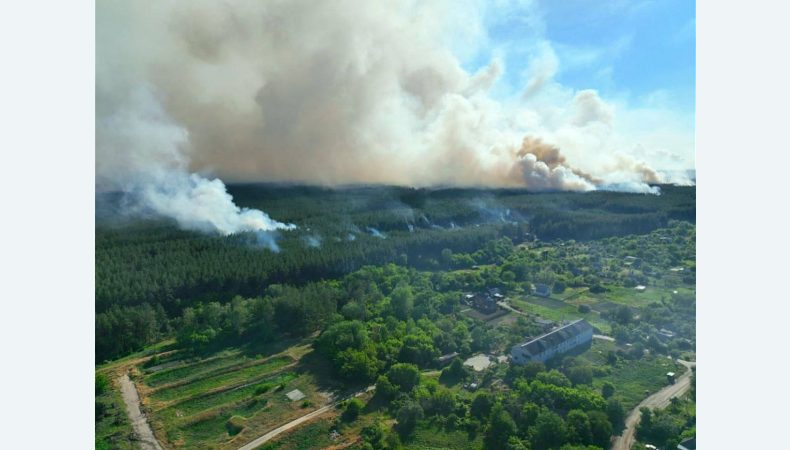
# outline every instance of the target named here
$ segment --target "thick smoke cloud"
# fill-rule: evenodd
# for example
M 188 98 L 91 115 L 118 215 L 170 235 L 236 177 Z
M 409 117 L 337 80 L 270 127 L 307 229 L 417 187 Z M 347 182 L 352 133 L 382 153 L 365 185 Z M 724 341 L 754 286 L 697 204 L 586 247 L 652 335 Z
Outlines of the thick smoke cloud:
M 475 20 L 459 16 L 459 11 L 474 11 L 485 2 L 459 5 L 455 2 L 261 1 L 197 1 L 181 2 L 98 2 L 97 7 L 97 187 L 134 192 L 147 208 L 174 218 L 186 228 L 216 230 L 222 233 L 289 228 L 260 212 L 236 208 L 221 181 L 197 173 L 210 173 L 232 181 L 294 181 L 323 184 L 374 183 L 413 185 L 519 186 L 534 189 L 590 190 L 612 185 L 643 192 L 650 188 L 644 183 L 662 181 L 650 167 L 632 158 L 586 154 L 576 147 L 572 158 L 541 137 L 539 128 L 530 124 L 551 120 L 521 106 L 496 101 L 489 91 L 505 69 L 497 58 L 474 74 L 466 73 L 448 44 L 473 27 Z M 562 144 L 586 146 L 586 136 L 611 131 L 614 114 L 593 91 L 581 91 L 568 106 L 568 129 L 552 137 Z M 617 176 L 610 180 L 608 172 L 590 173 L 589 167 L 613 169 Z M 537 93 L 543 83 L 534 82 L 526 90 Z
M 150 91 L 142 89 L 131 92 L 122 109 L 98 121 L 96 129 L 97 147 L 97 182 L 107 185 L 114 185 L 129 194 L 132 206 L 144 212 L 172 218 L 183 228 L 227 235 L 243 231 L 267 232 L 279 229 L 293 229 L 294 225 L 280 223 L 271 219 L 262 211 L 237 207 L 220 179 L 209 179 L 187 170 L 187 160 L 183 151 L 188 142 L 188 132 L 171 122 Z M 277 247 L 271 235 L 258 235 L 258 243 L 276 251 Z

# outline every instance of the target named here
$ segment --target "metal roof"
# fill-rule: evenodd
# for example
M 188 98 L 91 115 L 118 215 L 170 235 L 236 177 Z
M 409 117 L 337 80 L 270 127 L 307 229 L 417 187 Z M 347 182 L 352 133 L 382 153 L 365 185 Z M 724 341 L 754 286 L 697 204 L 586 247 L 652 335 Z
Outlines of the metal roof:
M 591 325 L 583 319 L 579 319 L 575 321 L 551 331 L 534 339 L 519 345 L 519 346 L 527 351 L 530 355 L 534 356 L 538 355 L 551 348 L 555 347 L 564 342 L 580 334 L 593 330 Z

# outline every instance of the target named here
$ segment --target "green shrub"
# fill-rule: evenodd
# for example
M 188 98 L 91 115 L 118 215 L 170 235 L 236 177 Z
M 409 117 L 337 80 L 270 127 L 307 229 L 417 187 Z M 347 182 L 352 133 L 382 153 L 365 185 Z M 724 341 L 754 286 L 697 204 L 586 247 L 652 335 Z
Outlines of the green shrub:
M 235 436 L 243 430 L 246 425 L 246 418 L 239 416 L 233 416 L 226 422 L 225 426 L 230 436 Z
M 160 358 L 159 354 L 157 354 L 147 360 L 143 365 L 143 367 L 147 368 L 155 366 L 159 364 L 160 362 Z
M 342 415 L 342 420 L 348 422 L 355 420 L 359 415 L 364 405 L 362 401 L 356 398 L 353 398 L 348 402 Z
M 107 391 L 109 387 L 109 381 L 106 375 L 98 373 L 95 376 L 95 392 L 96 396 L 101 395 Z
M 271 385 L 265 384 L 258 387 L 254 390 L 254 396 L 258 396 L 263 394 L 267 392 L 271 389 Z

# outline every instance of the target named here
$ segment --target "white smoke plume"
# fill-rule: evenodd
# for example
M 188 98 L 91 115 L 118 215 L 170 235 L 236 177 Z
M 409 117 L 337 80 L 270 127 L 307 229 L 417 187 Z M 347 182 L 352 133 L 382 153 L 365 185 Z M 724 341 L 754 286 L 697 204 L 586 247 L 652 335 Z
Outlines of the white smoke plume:
M 367 227 L 367 229 L 370 233 L 373 236 L 382 239 L 386 239 L 387 237 L 386 235 L 379 230 L 373 227 Z
M 321 236 L 317 235 L 308 235 L 303 237 L 303 240 L 307 247 L 314 248 L 320 248 L 321 246 L 322 240 Z
M 581 91 L 563 106 L 564 113 L 549 115 L 524 105 L 499 102 L 489 92 L 505 69 L 497 58 L 473 75 L 465 71 L 447 41 L 473 40 L 487 2 L 456 2 L 278 1 L 235 1 L 133 2 L 106 0 L 97 4 L 97 186 L 135 192 L 148 208 L 175 219 L 185 228 L 215 230 L 225 234 L 248 230 L 290 229 L 261 212 L 236 208 L 221 181 L 197 173 L 211 173 L 231 181 L 293 181 L 320 184 L 378 183 L 419 186 L 435 185 L 524 187 L 536 190 L 592 190 L 611 185 L 639 191 L 650 190 L 646 183 L 661 181 L 647 165 L 632 158 L 627 164 L 610 149 L 616 113 L 592 91 Z M 549 64 L 544 77 L 525 88 L 536 99 L 556 69 Z M 616 169 L 614 178 L 606 171 Z
M 266 232 L 281 229 L 293 229 L 294 225 L 277 222 L 261 211 L 237 207 L 220 179 L 209 179 L 195 173 L 189 173 L 184 149 L 188 144 L 188 131 L 171 122 L 150 91 L 141 88 L 130 92 L 122 108 L 111 114 L 98 120 L 96 128 L 97 154 L 97 181 L 102 184 L 117 187 L 128 193 L 135 206 L 156 214 L 174 219 L 182 228 L 210 232 L 219 232 L 222 236 L 245 231 Z M 259 243 L 275 251 L 277 247 L 271 236 L 258 236 Z

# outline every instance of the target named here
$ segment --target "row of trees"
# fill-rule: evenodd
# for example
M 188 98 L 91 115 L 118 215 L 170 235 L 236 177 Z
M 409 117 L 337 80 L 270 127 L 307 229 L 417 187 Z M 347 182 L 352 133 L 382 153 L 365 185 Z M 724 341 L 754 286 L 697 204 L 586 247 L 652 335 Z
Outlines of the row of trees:
M 388 436 L 389 431 L 379 423 L 362 432 L 368 449 L 398 448 L 394 443 L 410 439 L 419 425 L 429 423 L 449 431 L 458 429 L 473 433 L 483 432 L 484 449 L 602 449 L 608 447 L 610 437 L 622 424 L 624 417 L 622 406 L 615 400 L 606 401 L 601 395 L 584 387 L 558 386 L 551 382 L 563 384 L 568 380 L 539 368 L 531 380 L 519 376 L 511 384 L 511 390 L 498 393 L 482 391 L 470 401 L 460 396 L 437 380 L 424 378 L 416 365 L 397 362 L 378 378 L 375 402 L 380 399 L 397 422 L 393 430 L 398 437 Z M 459 360 L 445 370 L 446 374 L 462 369 Z
M 584 194 L 562 193 L 528 194 L 521 191 L 485 191 L 469 190 L 421 191 L 398 189 L 363 189 L 343 191 L 257 186 L 239 186 L 231 189 L 242 205 L 262 208 L 279 220 L 297 223 L 301 229 L 279 234 L 280 254 L 259 249 L 254 235 L 244 235 L 222 238 L 181 231 L 165 221 L 147 221 L 119 224 L 115 216 L 97 212 L 96 245 L 96 312 L 104 312 L 113 304 L 162 304 L 169 314 L 177 313 L 196 300 L 219 299 L 227 301 L 235 295 L 258 296 L 267 285 L 274 283 L 298 284 L 323 278 L 335 278 L 365 265 L 399 262 L 417 267 L 438 268 L 447 256 L 441 253 L 445 248 L 458 255 L 456 265 L 481 264 L 496 258 L 497 250 L 483 249 L 485 244 L 497 237 L 508 236 L 519 242 L 529 229 L 545 240 L 554 238 L 579 239 L 647 232 L 667 224 L 667 219 L 680 216 L 674 209 L 694 208 L 693 188 L 666 188 L 663 196 L 652 196 L 605 192 Z M 320 249 L 304 245 L 306 233 L 322 237 Z M 381 239 L 366 231 L 369 226 L 384 231 L 389 238 Z

